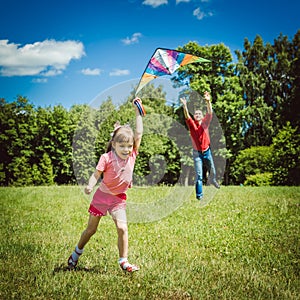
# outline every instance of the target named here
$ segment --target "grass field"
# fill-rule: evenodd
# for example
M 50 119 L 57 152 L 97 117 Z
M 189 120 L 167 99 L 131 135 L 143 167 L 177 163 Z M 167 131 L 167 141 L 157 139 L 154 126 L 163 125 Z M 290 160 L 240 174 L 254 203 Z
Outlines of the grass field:
M 239 187 L 222 187 L 207 206 L 200 206 L 192 193 L 177 210 L 163 219 L 153 222 L 129 224 L 130 248 L 130 260 L 140 265 L 141 270 L 131 275 L 123 274 L 117 264 L 116 230 L 109 216 L 101 220 L 99 230 L 87 246 L 76 271 L 65 271 L 66 261 L 86 224 L 88 216 L 87 211 L 89 203 L 78 187 L 58 187 L 0 188 L 1 220 L 0 268 L 1 272 L 0 291 L 0 299 L 254 299 L 299 299 L 300 292 L 299 267 L 300 187 L 269 187 L 261 188 Z M 163 194 L 166 187 L 136 188 L 129 191 L 129 201 L 138 201 Z

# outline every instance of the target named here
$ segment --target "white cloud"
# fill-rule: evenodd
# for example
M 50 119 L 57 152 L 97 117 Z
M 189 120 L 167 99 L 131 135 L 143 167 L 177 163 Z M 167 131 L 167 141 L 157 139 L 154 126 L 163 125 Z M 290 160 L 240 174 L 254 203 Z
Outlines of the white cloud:
M 122 76 L 129 75 L 130 73 L 130 71 L 128 70 L 114 69 L 113 71 L 109 73 L 109 76 Z
M 85 55 L 83 44 L 81 42 L 69 40 L 70 41 L 63 41 L 47 40 L 40 42 L 36 42 L 32 44 L 27 44 L 21 47 L 19 44 L 11 43 L 7 40 L 0 40 L 0 76 L 24 76 L 28 75 L 32 76 L 36 75 L 49 76 L 55 76 L 62 73 L 73 59 L 79 59 Z
M 183 3 L 188 3 L 192 0 L 176 0 L 176 4 L 178 4 L 182 2 Z
M 130 38 L 128 37 L 124 39 L 122 39 L 122 43 L 126 45 L 129 45 L 134 44 L 139 42 L 139 38 L 143 36 L 142 35 L 141 33 L 134 33 Z
M 193 16 L 195 16 L 198 20 L 202 20 L 205 17 L 209 17 L 213 16 L 213 13 L 212 12 L 204 13 L 199 7 L 193 11 Z
M 158 7 L 165 4 L 168 4 L 168 0 L 146 0 L 141 4 L 152 6 L 154 8 Z
M 81 72 L 84 75 L 97 76 L 101 74 L 101 70 L 97 68 L 93 69 L 87 68 L 86 69 L 82 69 Z
M 47 83 L 48 81 L 48 79 L 46 78 L 36 78 L 31 81 L 34 83 Z
M 203 19 L 205 15 L 200 9 L 201 8 L 198 8 L 193 11 L 193 15 L 199 20 L 202 20 Z
M 62 74 L 62 69 L 55 69 L 51 67 L 47 67 L 46 69 L 41 72 L 40 71 L 40 75 L 47 77 L 51 77 L 56 76 Z

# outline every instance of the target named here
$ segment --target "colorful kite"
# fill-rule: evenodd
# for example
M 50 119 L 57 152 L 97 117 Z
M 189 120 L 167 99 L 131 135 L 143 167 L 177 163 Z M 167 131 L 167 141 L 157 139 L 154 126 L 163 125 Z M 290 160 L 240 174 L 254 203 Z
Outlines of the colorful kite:
M 200 57 L 169 49 L 157 48 L 154 53 L 149 62 L 144 72 L 136 89 L 135 95 L 137 95 L 142 88 L 152 80 L 160 76 L 173 74 L 177 69 L 187 64 L 198 62 L 209 62 L 211 61 Z

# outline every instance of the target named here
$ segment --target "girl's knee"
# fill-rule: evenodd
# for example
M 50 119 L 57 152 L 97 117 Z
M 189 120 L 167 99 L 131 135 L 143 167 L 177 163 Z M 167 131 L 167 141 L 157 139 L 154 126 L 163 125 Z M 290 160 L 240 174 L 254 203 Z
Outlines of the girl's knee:
M 87 227 L 85 231 L 87 235 L 88 234 L 90 236 L 94 235 L 96 233 L 97 229 L 97 227 Z
M 118 224 L 117 225 L 117 229 L 118 233 L 123 234 L 127 234 L 128 230 L 128 228 L 127 223 L 121 222 Z
M 96 233 L 97 229 L 100 219 L 100 217 L 96 217 L 92 215 L 90 215 L 90 216 L 85 233 L 90 236 L 94 235 Z

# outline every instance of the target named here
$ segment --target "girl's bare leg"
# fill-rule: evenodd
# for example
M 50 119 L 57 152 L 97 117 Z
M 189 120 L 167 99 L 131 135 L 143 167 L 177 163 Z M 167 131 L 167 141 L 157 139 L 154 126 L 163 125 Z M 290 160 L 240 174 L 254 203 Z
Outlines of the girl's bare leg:
M 83 232 L 81 236 L 78 244 L 75 248 L 68 260 L 68 269 L 72 270 L 76 268 L 79 257 L 83 252 L 84 247 L 97 230 L 98 225 L 101 218 L 102 217 L 96 217 L 92 215 L 90 215 L 87 227 Z
M 124 209 L 118 209 L 120 210 L 113 211 L 111 214 L 116 226 L 118 235 L 118 241 L 119 257 L 122 258 L 127 258 L 128 254 L 128 230 L 126 212 Z
M 127 259 L 128 255 L 128 230 L 126 213 L 125 209 L 120 209 L 111 213 L 111 214 L 116 225 L 118 236 L 119 261 L 119 264 L 123 271 L 130 272 L 138 271 L 139 267 L 135 265 L 130 264 Z
M 91 215 L 90 214 L 87 227 L 83 232 L 78 243 L 78 247 L 79 249 L 83 249 L 84 247 L 88 242 L 92 236 L 96 233 L 99 222 L 101 218 L 102 217 L 98 217 Z

